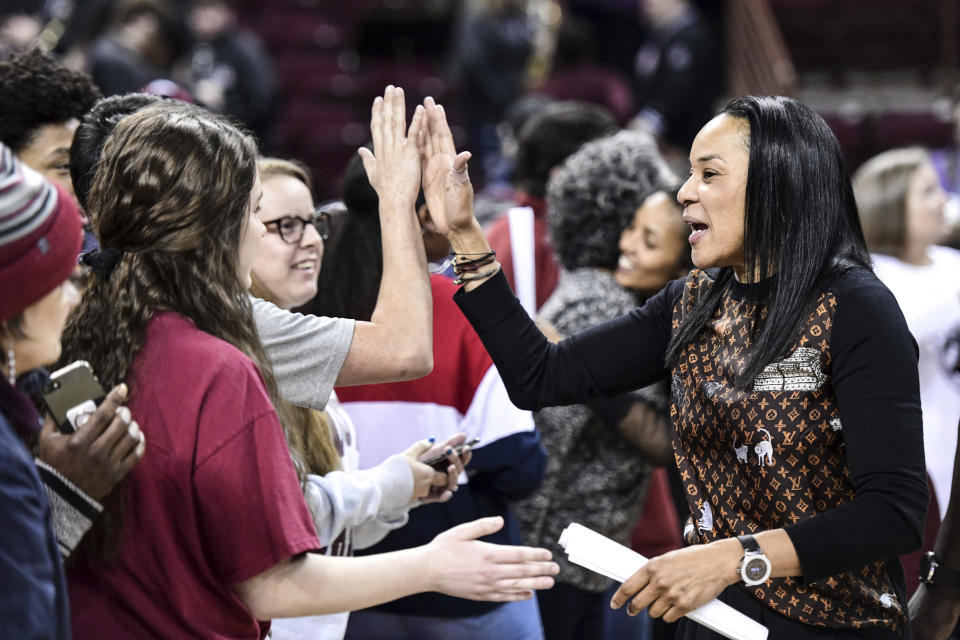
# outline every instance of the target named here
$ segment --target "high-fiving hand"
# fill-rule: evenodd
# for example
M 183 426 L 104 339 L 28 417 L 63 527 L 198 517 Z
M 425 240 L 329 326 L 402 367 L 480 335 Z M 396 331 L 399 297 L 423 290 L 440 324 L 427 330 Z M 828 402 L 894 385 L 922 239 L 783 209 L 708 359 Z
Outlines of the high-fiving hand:
M 371 115 L 371 131 L 373 142 L 373 152 L 363 147 L 359 151 L 369 182 L 376 192 L 381 203 L 389 203 L 404 211 L 412 211 L 420 189 L 421 171 L 418 141 L 421 137 L 425 111 L 421 105 L 417 107 L 408 130 L 406 124 L 404 91 L 391 85 L 385 88 L 384 97 L 377 97 L 373 103 Z
M 425 125 L 419 143 L 422 165 L 422 188 L 431 217 L 439 232 L 446 235 L 453 231 L 469 229 L 473 222 L 473 188 L 467 172 L 467 163 L 471 156 L 470 152 L 457 153 L 443 107 L 429 97 L 424 101 Z

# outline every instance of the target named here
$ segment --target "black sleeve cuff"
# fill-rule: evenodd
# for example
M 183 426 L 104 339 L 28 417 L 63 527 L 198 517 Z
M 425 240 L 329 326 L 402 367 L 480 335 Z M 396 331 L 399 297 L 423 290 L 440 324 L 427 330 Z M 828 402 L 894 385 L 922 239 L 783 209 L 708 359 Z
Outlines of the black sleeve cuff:
M 454 295 L 454 299 L 464 314 L 469 320 L 479 335 L 496 326 L 509 317 L 520 304 L 501 269 L 498 273 L 494 275 L 473 290 L 468 292 L 462 286 Z

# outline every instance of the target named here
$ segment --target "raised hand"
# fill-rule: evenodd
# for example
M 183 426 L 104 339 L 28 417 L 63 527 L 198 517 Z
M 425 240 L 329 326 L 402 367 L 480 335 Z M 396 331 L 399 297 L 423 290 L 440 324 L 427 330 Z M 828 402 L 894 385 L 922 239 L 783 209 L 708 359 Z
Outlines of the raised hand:
M 372 152 L 364 147 L 359 150 L 368 179 L 381 201 L 400 207 L 403 212 L 412 211 L 420 188 L 420 161 L 417 141 L 420 136 L 424 117 L 424 107 L 417 107 L 408 130 L 406 124 L 404 94 L 402 89 L 391 85 L 385 88 L 384 96 L 375 98 L 371 113 L 371 131 L 374 148 Z
M 457 153 L 443 107 L 428 97 L 425 101 L 425 128 L 419 139 L 419 143 L 422 165 L 422 187 L 430 214 L 440 233 L 447 235 L 453 232 L 471 229 L 474 223 L 473 208 L 473 188 L 467 172 L 467 163 L 471 156 L 469 152 Z
M 453 596 L 476 600 L 504 602 L 529 599 L 535 590 L 551 588 L 554 583 L 553 576 L 559 572 L 559 566 L 550 560 L 552 555 L 546 549 L 486 543 L 476 539 L 497 532 L 504 525 L 501 517 L 480 519 L 454 527 L 436 536 L 427 547 L 430 551 L 433 590 Z

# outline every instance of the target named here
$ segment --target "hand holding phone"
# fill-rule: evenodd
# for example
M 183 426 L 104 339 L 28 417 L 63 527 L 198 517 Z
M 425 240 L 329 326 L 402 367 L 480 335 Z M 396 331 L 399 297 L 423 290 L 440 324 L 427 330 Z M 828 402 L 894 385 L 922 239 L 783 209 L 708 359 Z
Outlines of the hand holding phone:
M 445 472 L 451 463 L 446 452 L 441 452 L 440 454 L 422 462 L 441 472 Z M 458 456 L 463 452 L 464 447 L 472 447 L 480 442 L 479 438 L 472 438 L 472 439 L 459 445 L 452 447 L 452 453 Z
M 82 427 L 107 396 L 87 361 L 79 360 L 56 371 L 50 377 L 50 381 L 39 395 L 40 403 L 62 433 L 70 434 Z
M 450 499 L 457 490 L 460 476 L 464 468 L 469 462 L 472 454 L 469 447 L 477 443 L 478 438 L 466 443 L 466 435 L 460 432 L 441 443 L 435 443 L 433 438 L 416 442 L 401 455 L 406 459 L 413 474 L 414 485 L 411 500 L 418 500 L 422 502 L 444 502 Z
M 102 501 L 119 481 L 140 461 L 145 451 L 145 436 L 124 403 L 128 400 L 126 384 L 120 384 L 111 391 L 78 431 L 68 434 L 61 433 L 51 417 L 47 416 L 37 444 L 37 456 L 95 500 Z

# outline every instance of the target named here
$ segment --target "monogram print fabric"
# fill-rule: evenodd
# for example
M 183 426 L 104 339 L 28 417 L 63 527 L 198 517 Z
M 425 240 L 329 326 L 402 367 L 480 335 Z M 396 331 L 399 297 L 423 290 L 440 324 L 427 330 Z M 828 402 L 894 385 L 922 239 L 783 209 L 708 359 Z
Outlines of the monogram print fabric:
M 747 393 L 734 388 L 735 375 L 745 368 L 755 320 L 766 312 L 754 301 L 734 299 L 728 290 L 710 322 L 695 342 L 689 345 L 680 364 L 671 371 L 671 416 L 675 425 L 674 450 L 692 516 L 683 533 L 688 543 L 695 544 L 783 527 L 851 501 L 855 497 L 846 460 L 842 423 L 831 383 L 830 336 L 838 301 L 830 291 L 821 295 L 798 340 L 783 360 L 767 365 Z M 760 601 L 788 618 L 808 624 L 827 627 L 882 627 L 899 630 L 905 622 L 904 604 L 899 601 L 883 563 L 874 564 L 807 584 L 796 578 L 771 579 L 757 587 L 743 587 Z M 672 312 L 674 329 L 713 282 L 705 273 L 694 271 Z

